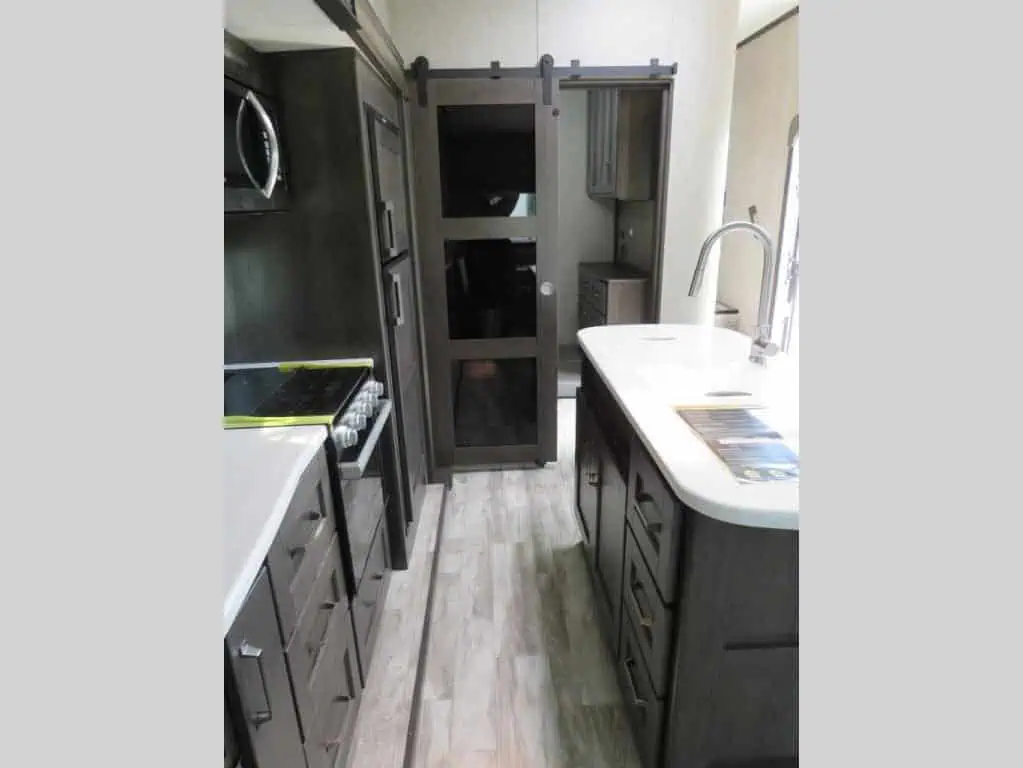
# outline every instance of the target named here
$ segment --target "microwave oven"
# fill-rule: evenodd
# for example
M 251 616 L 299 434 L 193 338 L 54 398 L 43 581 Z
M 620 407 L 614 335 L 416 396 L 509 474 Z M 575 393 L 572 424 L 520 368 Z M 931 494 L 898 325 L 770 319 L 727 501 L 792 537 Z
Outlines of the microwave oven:
M 225 137 L 224 160 L 225 213 L 241 213 L 283 210 L 287 208 L 288 194 L 281 137 L 273 103 L 269 98 L 230 78 L 225 76 Z

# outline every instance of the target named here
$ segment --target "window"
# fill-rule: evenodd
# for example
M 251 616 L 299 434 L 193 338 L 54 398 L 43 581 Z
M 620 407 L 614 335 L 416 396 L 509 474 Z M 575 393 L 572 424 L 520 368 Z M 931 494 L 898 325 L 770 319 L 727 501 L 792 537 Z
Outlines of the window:
M 778 247 L 779 259 L 778 277 L 775 286 L 775 302 L 773 322 L 773 341 L 792 356 L 798 355 L 799 252 L 799 139 L 797 114 L 793 121 L 790 133 L 789 152 L 783 201 L 781 228 Z

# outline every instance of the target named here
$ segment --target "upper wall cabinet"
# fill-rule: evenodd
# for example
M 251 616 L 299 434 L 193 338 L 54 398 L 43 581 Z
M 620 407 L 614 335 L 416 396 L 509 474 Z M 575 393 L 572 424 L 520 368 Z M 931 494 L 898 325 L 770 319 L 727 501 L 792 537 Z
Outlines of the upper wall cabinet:
M 634 201 L 652 200 L 655 195 L 659 157 L 661 102 L 661 90 L 636 88 L 597 88 L 588 91 L 587 192 L 590 197 Z

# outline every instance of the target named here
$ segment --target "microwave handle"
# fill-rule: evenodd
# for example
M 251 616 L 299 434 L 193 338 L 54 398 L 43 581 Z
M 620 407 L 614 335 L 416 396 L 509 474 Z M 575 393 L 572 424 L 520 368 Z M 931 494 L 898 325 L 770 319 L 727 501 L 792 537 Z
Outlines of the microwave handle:
M 272 196 L 278 177 L 280 162 L 280 151 L 278 139 L 274 125 L 268 114 L 256 95 L 250 90 L 240 102 L 236 118 L 236 142 L 243 167 L 252 184 L 267 200 Z M 246 101 L 252 106 L 266 131 L 270 146 L 271 157 L 267 183 L 261 186 L 252 173 L 244 151 L 244 145 L 242 139 L 242 120 Z

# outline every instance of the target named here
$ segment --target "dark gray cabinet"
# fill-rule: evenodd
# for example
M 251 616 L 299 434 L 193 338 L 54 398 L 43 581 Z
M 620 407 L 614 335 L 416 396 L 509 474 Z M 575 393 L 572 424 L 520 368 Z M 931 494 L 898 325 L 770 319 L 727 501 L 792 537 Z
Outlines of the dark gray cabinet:
M 427 480 L 427 449 L 419 319 L 419 309 L 415 255 L 411 247 L 409 215 L 406 204 L 407 189 L 402 136 L 398 125 L 370 108 L 366 113 L 370 127 L 378 243 L 379 252 L 384 263 L 384 288 L 387 299 L 391 362 L 398 406 L 402 448 L 410 502 L 405 515 L 405 536 L 411 538 L 425 495 Z
M 396 123 L 372 109 L 367 110 L 370 134 L 370 147 L 374 169 L 374 181 L 376 196 L 376 208 L 380 253 L 383 260 L 395 258 L 408 250 L 409 244 L 404 165 L 400 132 Z
M 419 340 L 419 317 L 414 265 L 410 255 L 406 254 L 386 266 L 385 275 L 390 307 L 389 318 L 396 381 L 400 394 L 398 400 L 401 437 L 410 499 L 409 514 L 406 518 L 406 536 L 410 536 L 424 499 L 428 480 L 428 465 L 423 380 Z
M 601 592 L 606 600 L 611 633 L 609 639 L 612 650 L 617 653 L 619 641 L 621 608 L 627 487 L 625 478 L 603 441 L 598 438 L 598 444 L 602 453 L 601 462 L 600 508 L 596 572 Z
M 599 527 L 599 491 L 601 483 L 601 456 L 596 443 L 595 426 L 591 412 L 582 389 L 577 389 L 576 406 L 577 451 L 576 456 L 576 509 L 588 562 L 591 566 L 595 566 Z
M 588 158 L 587 191 L 591 197 L 613 197 L 615 190 L 615 164 L 614 160 L 617 122 L 615 118 L 620 90 L 610 88 L 590 90 L 587 95 Z
M 234 721 L 246 723 L 247 741 L 257 764 L 245 768 L 336 768 L 343 763 L 350 748 L 364 677 L 360 672 L 356 627 L 363 615 L 350 600 L 333 507 L 325 453 L 321 450 L 302 474 L 260 573 L 224 642 L 228 658 L 227 689 L 235 692 Z M 373 546 L 374 604 L 381 604 L 387 588 L 385 543 Z M 378 542 L 386 542 L 383 525 L 379 525 Z
M 615 199 L 625 201 L 648 201 L 654 198 L 658 172 L 662 91 L 655 89 L 639 89 L 595 88 L 588 91 L 587 114 L 588 119 L 587 144 L 587 192 L 590 197 Z
M 334 505 L 324 450 L 320 451 L 301 476 L 277 534 L 267 556 L 282 633 L 285 643 L 291 637 L 332 544 L 336 539 L 337 524 L 334 515 Z M 335 544 L 332 556 L 340 568 L 341 560 Z M 342 592 L 348 591 L 342 580 Z
M 425 490 L 427 434 L 423 421 L 423 375 L 419 359 L 416 252 L 409 220 L 410 201 L 404 131 L 405 107 L 397 94 L 353 48 L 337 49 L 275 53 L 268 57 L 278 84 L 281 118 L 292 141 L 289 145 L 294 239 L 287 255 L 293 272 L 300 276 L 302 304 L 298 311 L 304 343 L 295 358 L 372 357 L 397 411 L 384 462 L 394 494 L 387 515 L 392 568 L 400 570 L 407 568 L 417 520 Z
M 291 690 L 291 685 L 268 573 L 264 567 L 260 572 L 245 602 L 225 640 L 228 667 L 232 676 L 240 711 L 238 720 L 243 723 L 257 768 L 298 767 L 304 765 L 303 747 Z
M 600 325 L 623 324 L 639 324 L 646 321 L 646 294 L 649 280 L 647 274 L 626 264 L 585 262 L 578 265 L 578 323 L 580 329 Z
M 381 523 L 376 531 L 360 585 L 352 604 L 352 616 L 355 632 L 355 637 L 359 650 L 359 662 L 364 684 L 368 676 L 370 665 L 390 575 L 387 563 L 388 542 L 386 526 Z
M 795 766 L 798 762 L 798 531 L 750 528 L 718 521 L 689 509 L 675 495 L 595 368 L 583 357 L 582 386 L 577 393 L 577 509 L 587 546 L 592 546 L 591 519 L 596 518 L 595 557 L 591 563 L 598 621 L 614 657 L 625 708 L 645 768 L 709 768 L 713 766 Z

